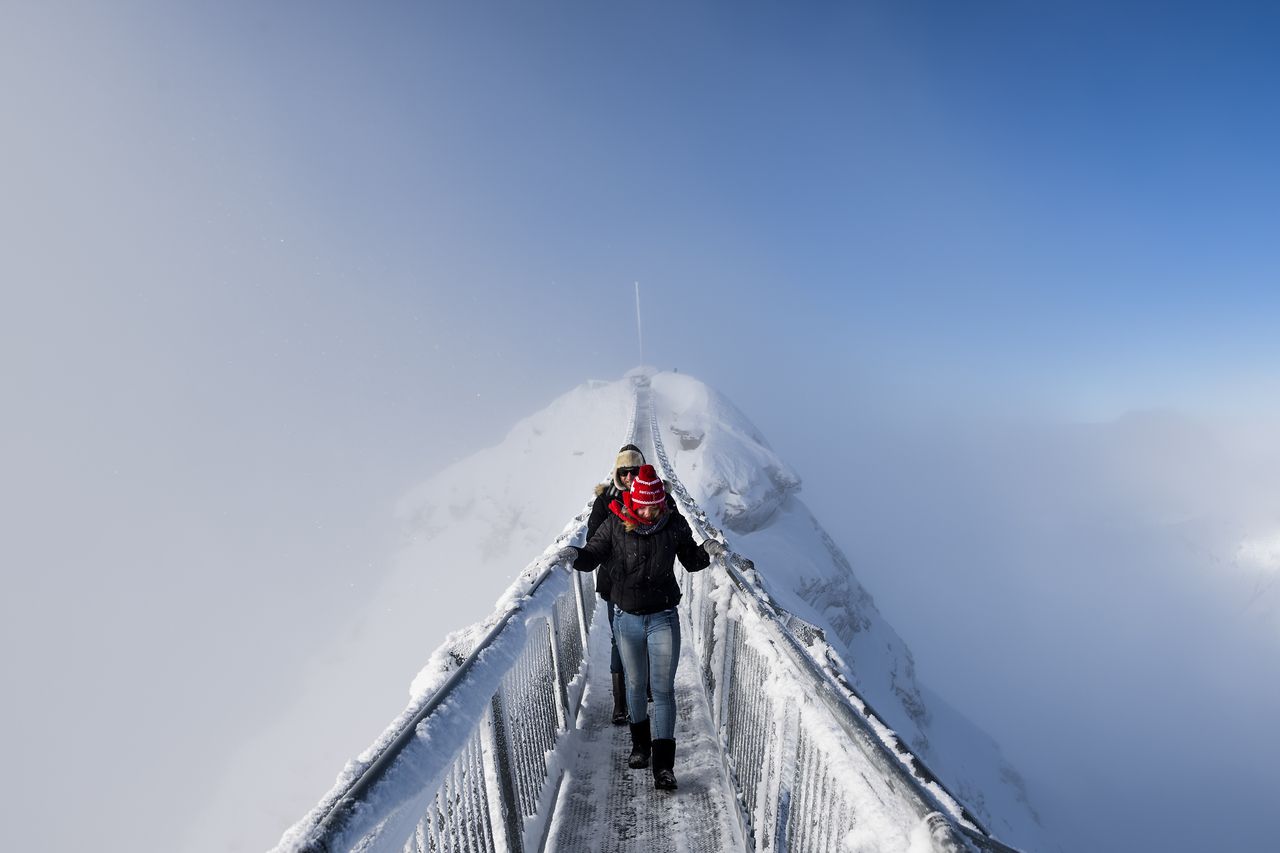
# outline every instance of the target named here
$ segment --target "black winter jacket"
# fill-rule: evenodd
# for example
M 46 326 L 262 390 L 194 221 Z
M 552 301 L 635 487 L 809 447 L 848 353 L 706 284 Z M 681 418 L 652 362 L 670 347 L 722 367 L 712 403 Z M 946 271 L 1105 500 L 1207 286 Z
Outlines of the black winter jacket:
M 604 485 L 598 485 L 594 502 L 588 520 L 586 534 L 586 541 L 589 541 L 601 524 L 611 513 L 609 509 L 610 503 L 614 500 L 622 500 L 622 494 L 612 483 Z
M 615 516 L 610 510 L 612 500 L 622 500 L 622 493 L 611 483 L 597 486 L 597 496 L 592 506 L 587 525 L 585 542 L 589 542 L 606 519 Z M 598 595 L 606 601 L 610 601 L 611 578 L 607 562 L 600 565 L 596 577 L 596 590 Z M 582 571 L 590 571 L 596 568 L 596 563 L 580 557 L 574 566 Z M 668 491 L 667 498 L 667 511 L 676 513 L 676 503 Z
M 628 532 L 622 521 L 611 511 L 582 549 L 573 568 L 587 572 L 603 563 L 602 572 L 609 575 L 609 599 L 622 610 L 637 614 L 649 614 L 676 607 L 682 596 L 674 572 L 674 562 L 677 556 L 687 571 L 698 571 L 710 565 L 710 557 L 694 542 L 689 524 L 676 510 L 669 508 L 664 523 L 651 533 Z

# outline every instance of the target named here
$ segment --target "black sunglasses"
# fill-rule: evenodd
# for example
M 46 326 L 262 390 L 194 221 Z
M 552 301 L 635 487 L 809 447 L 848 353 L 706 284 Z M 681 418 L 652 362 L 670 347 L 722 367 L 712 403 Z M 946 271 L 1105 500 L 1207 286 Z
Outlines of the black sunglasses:
M 627 476 L 634 477 L 638 475 L 639 467 L 623 467 L 617 469 L 617 475 L 620 479 Z

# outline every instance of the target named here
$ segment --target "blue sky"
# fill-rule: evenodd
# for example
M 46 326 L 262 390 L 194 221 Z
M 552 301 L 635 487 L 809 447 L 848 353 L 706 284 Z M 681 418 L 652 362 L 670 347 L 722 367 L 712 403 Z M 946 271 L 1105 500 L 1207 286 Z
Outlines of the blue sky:
M 314 624 L 338 618 L 387 552 L 389 505 L 410 485 L 502 436 L 513 423 L 586 378 L 618 376 L 636 364 L 633 281 L 642 282 L 646 362 L 695 374 L 734 399 L 805 478 L 815 506 L 833 506 L 868 458 L 835 451 L 855 420 L 882 411 L 928 429 L 991 416 L 1101 422 L 1153 407 L 1210 419 L 1274 417 L 1280 395 L 1280 184 L 1276 10 L 1266 4 L 807 3 L 659 4 L 40 3 L 19 0 L 0 34 L 0 346 L 11 413 L 3 428 L 11 566 L 30 565 L 11 600 L 43 603 L 6 616 L 14 638 L 70 623 L 78 630 L 47 637 L 45 658 L 27 659 L 39 725 L 74 725 L 80 690 L 148 692 L 161 671 L 190 693 L 262 683 L 221 714 L 224 740 L 188 746 L 214 755 L 288 687 L 256 665 L 264 643 L 279 643 L 283 673 L 306 651 L 309 634 L 274 622 L 302 588 Z M 84 637 L 120 637 L 136 669 L 93 668 L 82 685 L 67 677 Z M 870 588 L 907 620 L 917 589 Z M 238 614 L 238 642 L 228 644 L 218 612 Z M 205 683 L 180 680 L 198 661 Z M 64 598 L 68 577 L 86 594 Z
M 773 348 L 734 352 L 737 337 L 783 343 L 820 340 L 828 359 L 846 367 L 893 364 L 934 393 L 957 387 L 1086 417 L 1114 416 L 1132 405 L 1250 406 L 1275 385 L 1276 217 L 1275 14 L 1265 10 L 1158 4 L 1038 7 L 1020 3 L 813 5 L 800 11 L 773 4 L 626 7 L 399 4 L 357 10 L 340 4 L 180 10 L 141 6 L 110 16 L 41 14 L 50 45 L 83 61 L 27 90 L 66 123 L 38 144 L 50 172 L 74 157 L 96 184 L 117 171 L 124 199 L 104 193 L 103 218 L 123 200 L 156 239 L 198 247 L 232 292 L 262 291 L 266 264 L 278 264 L 326 317 L 357 286 L 386 314 L 424 318 L 389 335 L 406 361 L 425 365 L 454 329 L 486 325 L 476 340 L 495 355 L 516 349 L 569 372 L 630 302 L 630 282 L 644 283 L 654 361 L 803 365 Z M 529 384 L 483 360 L 499 392 Z M 580 335 L 545 334 L 557 322 L 583 329 Z

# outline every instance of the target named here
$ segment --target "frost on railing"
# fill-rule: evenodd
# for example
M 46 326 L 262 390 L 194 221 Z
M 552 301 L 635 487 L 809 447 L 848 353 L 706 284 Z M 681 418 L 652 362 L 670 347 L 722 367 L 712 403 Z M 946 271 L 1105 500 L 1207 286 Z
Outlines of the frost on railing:
M 685 620 L 700 664 L 714 724 L 720 733 L 727 770 L 737 789 L 744 835 L 755 851 L 786 850 L 795 853 L 856 849 L 873 840 L 876 849 L 1013 852 L 992 838 L 826 660 L 820 632 L 783 610 L 768 596 L 750 561 L 728 550 L 708 571 L 683 574 Z M 677 478 L 664 449 L 655 411 L 643 387 L 654 460 L 697 535 L 727 543 Z

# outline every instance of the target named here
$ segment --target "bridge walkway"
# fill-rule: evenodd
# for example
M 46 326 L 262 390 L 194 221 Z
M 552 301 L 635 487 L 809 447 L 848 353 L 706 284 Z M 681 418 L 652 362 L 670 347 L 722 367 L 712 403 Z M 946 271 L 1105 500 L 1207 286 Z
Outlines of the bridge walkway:
M 611 724 L 610 640 L 603 603 L 596 599 L 600 631 L 593 631 L 589 645 L 590 675 L 573 742 L 565 747 L 565 778 L 548 834 L 547 851 L 598 851 L 602 853 L 655 853 L 660 850 L 681 853 L 722 853 L 745 850 L 737 817 L 736 796 L 725 775 L 721 749 L 714 729 L 686 624 L 676 679 L 677 722 L 676 729 L 677 752 L 675 769 L 680 788 L 673 792 L 655 790 L 650 769 L 634 770 L 627 766 L 631 745 L 628 726 Z

